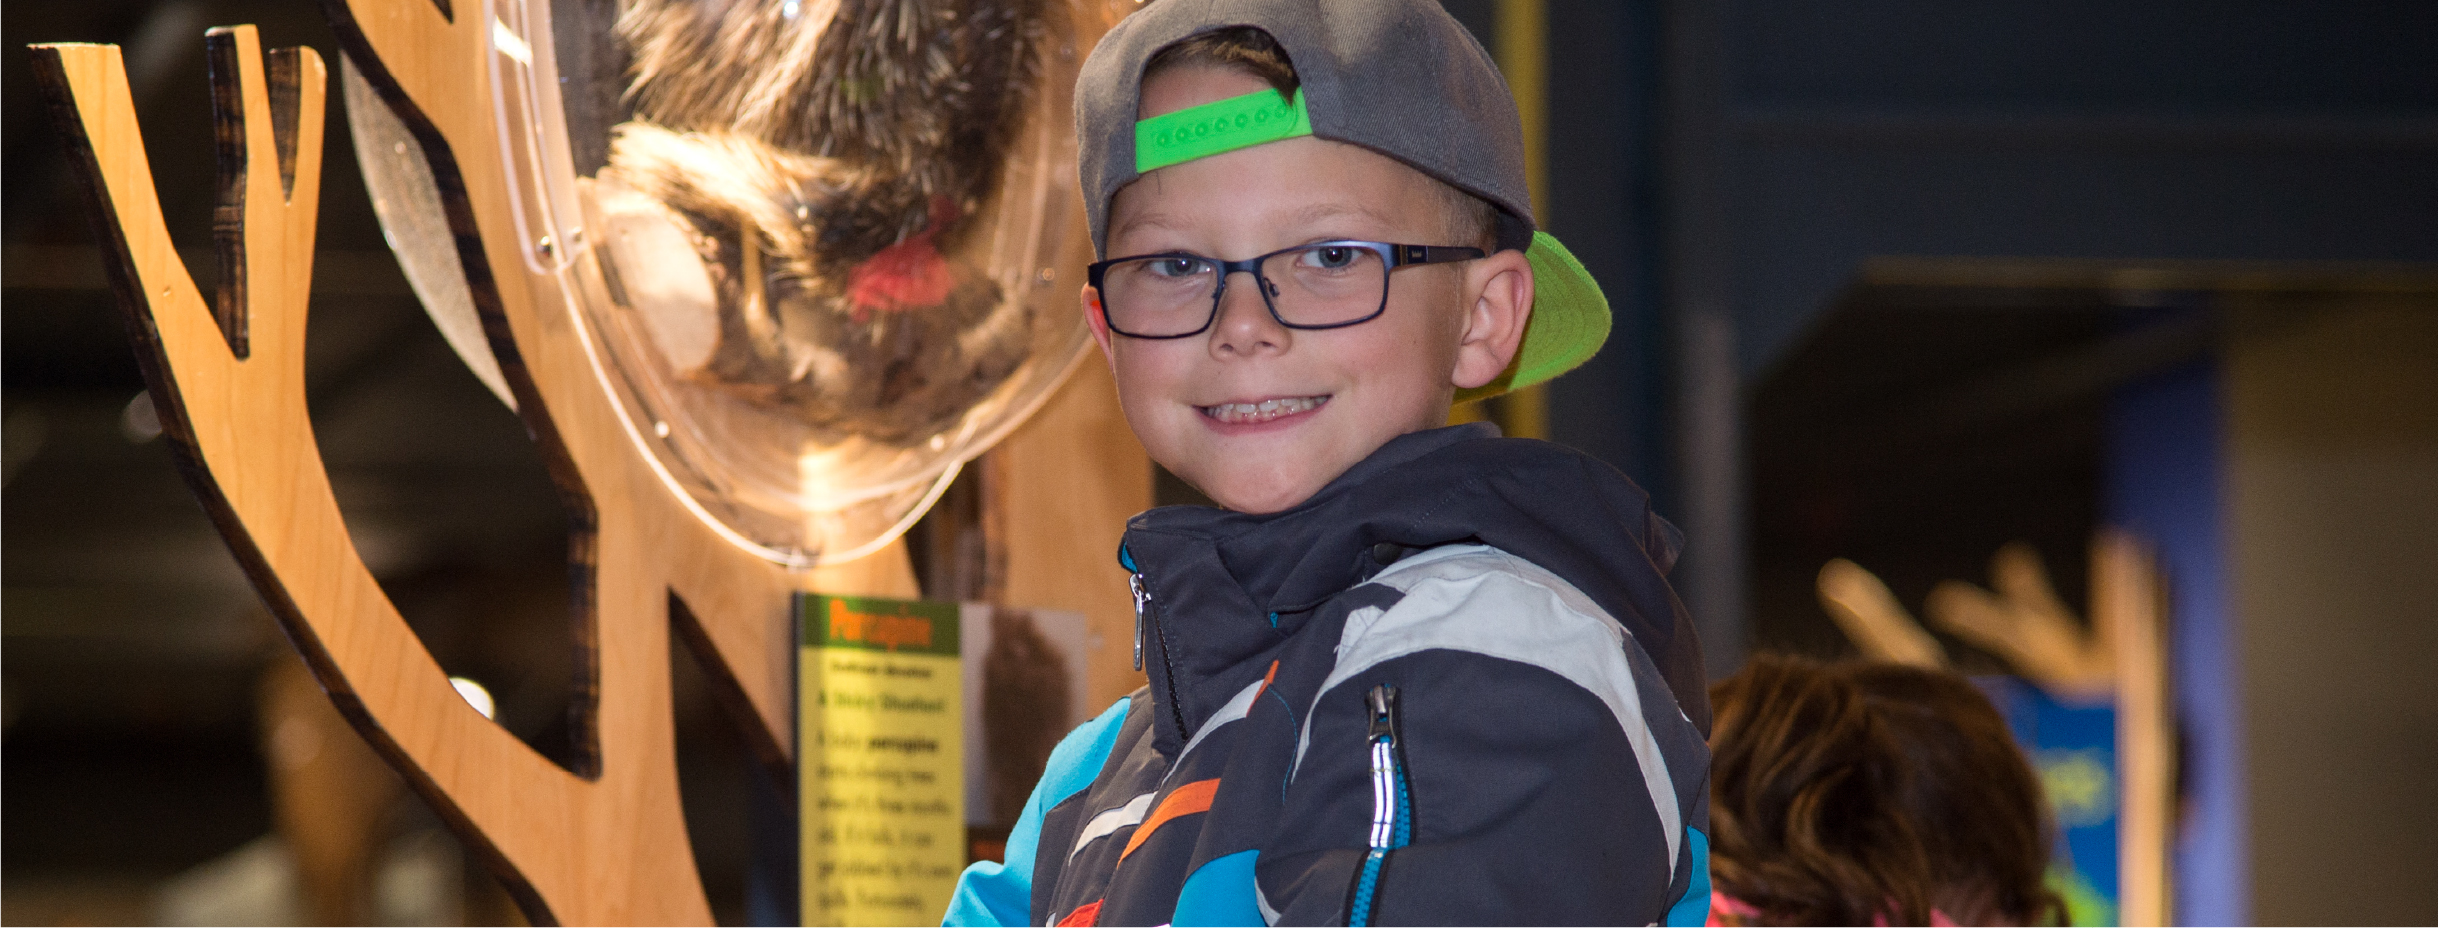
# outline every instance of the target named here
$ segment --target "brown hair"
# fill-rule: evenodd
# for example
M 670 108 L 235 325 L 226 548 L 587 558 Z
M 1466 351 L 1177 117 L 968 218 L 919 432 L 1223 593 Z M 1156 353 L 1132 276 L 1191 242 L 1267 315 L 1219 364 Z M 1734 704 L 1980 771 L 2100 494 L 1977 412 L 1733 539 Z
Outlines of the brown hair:
M 1962 924 L 2061 924 L 2069 920 L 2064 901 L 2042 883 L 2054 832 L 2036 778 L 1996 710 L 1976 687 L 1951 673 L 1880 663 L 1823 664 L 1798 658 L 1763 656 L 1712 689 L 1714 712 L 1711 814 L 1713 879 L 1718 890 L 1754 908 L 1761 924 L 1928 924 L 1934 909 Z
M 1231 26 L 1199 33 L 1162 48 L 1145 64 L 1144 79 L 1174 67 L 1205 66 L 1239 71 L 1268 83 L 1283 96 L 1292 99 L 1301 82 L 1287 52 L 1264 30 L 1249 26 Z M 1496 249 L 1495 205 L 1435 178 L 1429 178 L 1443 199 L 1449 222 L 1449 232 L 1460 240 L 1449 244 L 1472 244 L 1489 251 Z
M 1160 49 L 1146 64 L 1144 75 L 1146 81 L 1152 75 L 1171 68 L 1200 65 L 1240 71 L 1268 83 L 1283 96 L 1291 98 L 1300 86 L 1299 78 L 1286 52 L 1269 33 L 1256 27 L 1234 26 L 1199 33 Z

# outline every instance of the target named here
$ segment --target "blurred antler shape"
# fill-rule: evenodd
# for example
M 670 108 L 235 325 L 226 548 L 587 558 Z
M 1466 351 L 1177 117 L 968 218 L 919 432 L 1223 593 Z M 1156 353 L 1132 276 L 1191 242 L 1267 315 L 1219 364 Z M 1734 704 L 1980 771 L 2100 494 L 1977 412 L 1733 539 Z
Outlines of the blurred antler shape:
M 2155 554 L 2144 544 L 2125 532 L 2108 530 L 2095 537 L 2091 555 L 2091 619 L 2110 666 L 2111 676 L 2094 684 L 2114 691 L 2118 712 L 2117 751 L 2123 795 L 2119 831 L 2119 919 L 2125 926 L 2173 925 L 2172 849 L 2175 831 L 2177 741 L 2166 593 Z
M 1925 608 L 1938 626 L 2003 659 L 2045 691 L 2067 699 L 2115 700 L 2122 802 L 2119 836 L 2120 919 L 2125 925 L 2164 925 L 2172 914 L 2171 848 L 2175 794 L 2175 734 L 2164 590 L 2154 556 L 2143 544 L 2122 531 L 2102 530 L 2091 544 L 2090 632 L 2059 599 L 2035 549 L 2023 542 L 2008 543 L 1992 557 L 1993 592 L 1959 581 L 1943 581 L 1929 595 Z M 1944 665 L 1943 651 L 1876 576 L 1848 560 L 1835 559 L 1823 566 L 1816 583 L 1823 607 L 1868 658 L 1936 668 Z
M 2036 550 L 2024 542 L 2004 545 L 1992 558 L 1991 575 L 1995 593 L 1962 581 L 1946 580 L 1933 589 L 1924 606 L 1933 625 L 1997 656 L 2044 689 L 2066 698 L 2105 698 L 2117 689 L 2114 623 L 2095 622 L 2089 632 L 2057 595 Z M 1946 667 L 1945 651 L 1875 575 L 1851 561 L 1837 558 L 1824 565 L 1816 583 L 1823 608 L 1867 657 L 1925 667 Z M 2094 578 L 2106 571 L 2121 571 L 2121 561 L 2105 534 L 2093 547 Z
M 1947 666 L 1943 647 L 1905 610 L 1881 579 L 1851 561 L 1840 558 L 1825 563 L 1818 576 L 1817 588 L 1822 606 L 1867 658 L 1935 669 Z
M 2061 697 L 2091 699 L 2108 697 L 2116 688 L 2115 628 L 2109 622 L 2093 622 L 2088 629 L 2058 597 L 2038 553 L 2026 542 L 2012 542 L 2000 548 L 1992 557 L 1990 572 L 1995 593 L 1956 579 L 1942 582 L 1927 596 L 1925 611 L 1936 626 L 1998 656 L 2046 690 Z M 2107 568 L 2105 541 L 2093 545 L 2094 578 Z

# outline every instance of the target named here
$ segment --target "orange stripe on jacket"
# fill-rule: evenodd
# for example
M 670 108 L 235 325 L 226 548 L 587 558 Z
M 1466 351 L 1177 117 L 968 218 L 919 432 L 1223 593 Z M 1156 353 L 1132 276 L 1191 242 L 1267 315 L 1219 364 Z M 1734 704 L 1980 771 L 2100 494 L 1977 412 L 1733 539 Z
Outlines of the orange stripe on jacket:
M 1098 915 L 1105 898 L 1079 907 L 1065 917 L 1056 922 L 1057 928 L 1094 928 L 1097 924 Z
M 1173 790 L 1135 831 L 1120 856 L 1121 861 L 1146 841 L 1159 828 L 1174 819 L 1207 811 L 1211 805 L 1220 780 L 1214 778 L 1184 784 Z

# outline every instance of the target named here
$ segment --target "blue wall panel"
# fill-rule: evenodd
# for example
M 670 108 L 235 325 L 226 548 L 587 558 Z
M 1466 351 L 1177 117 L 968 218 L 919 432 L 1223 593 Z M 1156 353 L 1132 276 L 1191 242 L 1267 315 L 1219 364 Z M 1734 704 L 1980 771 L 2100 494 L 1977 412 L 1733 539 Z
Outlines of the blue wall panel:
M 2222 485 L 2221 426 L 2223 413 L 2216 365 L 2204 361 L 2121 389 L 2109 412 L 2104 510 L 2106 522 L 2131 530 L 2156 546 L 2170 601 L 2173 683 L 2185 747 L 2180 781 L 2185 791 L 2185 815 L 2175 862 L 2177 924 L 2245 924 L 2250 914 L 2240 664 L 2230 606 Z

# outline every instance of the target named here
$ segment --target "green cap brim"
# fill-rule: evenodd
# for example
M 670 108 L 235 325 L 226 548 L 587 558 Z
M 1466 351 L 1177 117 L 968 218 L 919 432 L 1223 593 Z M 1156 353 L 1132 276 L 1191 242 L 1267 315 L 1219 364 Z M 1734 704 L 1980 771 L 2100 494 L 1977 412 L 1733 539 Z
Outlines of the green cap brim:
M 1598 353 L 1613 326 L 1609 305 L 1596 282 L 1575 257 L 1547 232 L 1535 232 L 1526 255 L 1534 271 L 1535 299 L 1522 343 L 1513 361 L 1500 376 L 1484 386 L 1457 391 L 1455 401 L 1461 403 L 1484 399 L 1547 381 L 1578 367 Z

